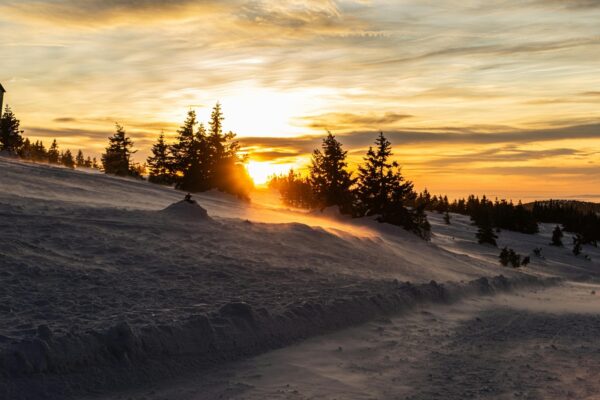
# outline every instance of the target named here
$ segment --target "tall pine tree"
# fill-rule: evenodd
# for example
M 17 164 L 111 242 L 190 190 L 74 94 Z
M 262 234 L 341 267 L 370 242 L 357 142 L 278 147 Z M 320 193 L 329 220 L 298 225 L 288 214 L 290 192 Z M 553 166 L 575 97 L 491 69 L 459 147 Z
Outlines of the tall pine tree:
M 249 199 L 248 194 L 253 185 L 252 181 L 248 174 L 246 169 L 243 164 L 244 158 L 239 156 L 240 147 L 239 142 L 235 139 L 236 135 L 231 131 L 224 133 L 223 126 L 224 117 L 222 112 L 220 103 L 217 102 L 212 111 L 209 123 L 208 145 L 210 150 L 208 159 L 211 178 L 211 185 L 219 190 L 233 194 L 241 198 Z
M 313 153 L 310 169 L 309 181 L 313 188 L 315 195 L 315 200 L 319 208 L 324 208 L 337 205 L 342 213 L 352 213 L 352 194 L 350 189 L 354 182 L 350 174 L 347 170 L 347 164 L 346 160 L 347 152 L 343 150 L 340 142 L 335 139 L 335 136 L 328 132 L 327 136 L 322 143 L 321 150 L 315 149 Z
M 22 136 L 23 131 L 20 128 L 20 121 L 15 116 L 10 107 L 7 105 L 4 113 L 0 119 L 0 151 L 6 151 L 8 154 L 17 155 L 23 144 L 24 140 Z
M 562 241 L 563 235 L 563 233 L 559 225 L 556 225 L 554 229 L 552 234 L 551 245 L 553 246 L 562 247 L 563 245 Z
M 129 137 L 128 138 L 122 125 L 116 124 L 116 131 L 114 135 L 108 138 L 109 140 L 109 144 L 104 154 L 102 154 L 102 162 L 105 173 L 110 174 L 114 174 L 120 176 L 125 176 L 132 175 L 130 160 L 131 156 L 135 151 L 132 151 L 133 143 Z
M 64 153 L 62 153 L 60 158 L 61 164 L 68 168 L 74 169 L 75 165 L 75 161 L 71 152 L 68 148 Z
M 177 175 L 176 187 L 185 191 L 196 192 L 205 191 L 211 188 L 211 182 L 208 161 L 210 154 L 210 150 L 207 141 L 205 129 L 201 124 L 196 131 L 196 126 L 198 125 L 195 111 L 190 110 L 184 123 L 178 131 L 177 142 L 170 147 L 171 150 L 173 170 L 178 172 Z
M 48 161 L 48 154 L 42 141 L 36 141 L 32 148 L 32 160 L 40 162 L 44 161 Z
M 491 218 L 490 214 L 486 209 L 480 213 L 475 221 L 478 227 L 476 235 L 479 244 L 490 244 L 497 247 L 497 241 L 496 243 L 497 236 L 494 232 Z
M 357 202 L 356 209 L 356 215 L 378 215 L 378 221 L 401 226 L 426 240 L 430 239 L 430 226 L 425 213 L 425 202 L 411 209 L 407 206 L 414 201 L 415 196 L 412 182 L 405 180 L 401 173 L 399 165 L 396 161 L 389 161 L 392 154 L 391 144 L 381 132 L 375 142 L 375 148 L 370 147 L 362 165 L 360 165 L 356 191 Z
M 406 200 L 412 196 L 413 192 L 413 186 L 411 182 L 405 180 L 400 171 L 399 164 L 395 161 L 389 160 L 392 155 L 391 144 L 381 132 L 375 142 L 376 148 L 370 147 L 364 160 L 364 163 L 358 167 L 358 177 L 356 190 L 358 205 L 361 215 L 382 215 L 387 212 L 391 212 L 391 208 L 406 206 Z
M 52 164 L 58 164 L 60 159 L 60 155 L 59 150 L 56 139 L 54 139 L 47 153 L 48 162 Z
M 75 159 L 75 163 L 78 169 L 79 168 L 85 167 L 85 159 L 82 150 L 78 150 L 78 152 Z
M 149 181 L 154 183 L 167 184 L 171 184 L 174 180 L 174 175 L 172 170 L 173 162 L 169 147 L 165 141 L 164 133 L 161 133 L 157 141 L 153 146 L 151 150 L 153 154 L 147 158 L 147 162 L 149 171 Z

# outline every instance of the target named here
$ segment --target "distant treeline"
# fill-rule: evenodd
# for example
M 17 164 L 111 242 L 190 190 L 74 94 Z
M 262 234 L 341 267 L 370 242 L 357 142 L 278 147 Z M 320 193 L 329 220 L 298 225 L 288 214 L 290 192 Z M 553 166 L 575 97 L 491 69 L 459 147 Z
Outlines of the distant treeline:
M 556 223 L 562 224 L 565 231 L 580 234 L 582 243 L 588 243 L 596 245 L 600 240 L 600 216 L 597 212 L 593 211 L 594 207 L 586 208 L 590 211 L 582 211 L 581 205 L 576 202 L 555 201 L 551 200 L 550 201 L 538 202 L 533 203 L 531 211 L 534 216 L 539 222 Z
M 37 141 L 33 143 L 27 138 L 23 136 L 24 131 L 20 129 L 20 122 L 16 117 L 9 106 L 6 106 L 4 113 L 0 119 L 0 151 L 29 161 L 62 165 L 71 169 L 78 168 L 100 168 L 96 159 L 89 156 L 85 157 L 80 149 L 74 157 L 70 149 L 60 150 L 56 140 L 53 140 L 52 144 L 47 149 L 42 141 Z
M 529 234 L 538 233 L 538 223 L 557 223 L 562 225 L 565 231 L 581 235 L 581 243 L 597 245 L 600 240 L 600 217 L 596 211 L 598 204 L 573 201 L 558 200 L 538 201 L 524 205 L 520 201 L 516 206 L 512 201 L 500 200 L 490 201 L 485 195 L 480 198 L 471 194 L 467 199 L 456 199 L 449 203 L 447 196 L 433 196 L 426 189 L 416 197 L 416 203 L 421 205 L 427 210 L 442 213 L 451 212 L 470 216 L 477 226 L 486 230 L 488 225 L 493 228 L 510 230 Z
M 355 217 L 374 216 L 378 221 L 401 226 L 426 240 L 430 239 L 430 225 L 426 217 L 423 206 L 415 204 L 415 195 L 412 182 L 406 180 L 402 174 L 398 162 L 390 160 L 392 153 L 391 144 L 381 132 L 376 139 L 374 147 L 370 147 L 365 156 L 363 162 L 359 167 L 355 178 L 348 170 L 346 158 L 347 152 L 342 149 L 342 144 L 329 132 L 327 136 L 322 142 L 321 149 L 314 149 L 308 177 L 303 177 L 291 169 L 287 175 L 277 175 L 270 178 L 269 186 L 278 190 L 284 203 L 296 207 L 311 209 L 322 209 L 332 206 L 337 206 L 341 213 Z

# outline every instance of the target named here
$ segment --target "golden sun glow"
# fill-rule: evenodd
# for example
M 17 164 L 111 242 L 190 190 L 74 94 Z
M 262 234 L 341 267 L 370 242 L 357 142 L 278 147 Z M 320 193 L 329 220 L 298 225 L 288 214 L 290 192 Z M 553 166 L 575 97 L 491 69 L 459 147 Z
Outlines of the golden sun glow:
M 268 178 L 273 175 L 287 173 L 293 165 L 291 164 L 277 164 L 269 162 L 249 161 L 246 166 L 249 174 L 255 184 L 259 186 L 264 185 L 268 182 Z

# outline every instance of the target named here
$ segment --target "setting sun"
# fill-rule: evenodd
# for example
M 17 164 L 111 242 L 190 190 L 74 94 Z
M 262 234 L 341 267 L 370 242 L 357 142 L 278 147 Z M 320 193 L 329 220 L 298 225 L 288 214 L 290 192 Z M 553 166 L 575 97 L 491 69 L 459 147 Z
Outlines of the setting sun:
M 264 185 L 268 182 L 268 178 L 273 175 L 284 173 L 287 173 L 292 166 L 291 164 L 276 164 L 269 162 L 249 161 L 247 165 L 247 169 L 249 174 L 256 185 Z

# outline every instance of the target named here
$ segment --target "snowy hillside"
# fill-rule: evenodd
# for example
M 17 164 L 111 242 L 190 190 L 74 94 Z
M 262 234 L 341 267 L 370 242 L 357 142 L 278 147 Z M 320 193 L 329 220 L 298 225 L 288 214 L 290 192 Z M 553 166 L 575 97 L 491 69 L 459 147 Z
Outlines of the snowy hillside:
M 542 257 L 532 257 L 532 264 L 521 271 L 499 266 L 497 248 L 475 243 L 475 229 L 465 216 L 452 215 L 452 225 L 445 225 L 440 215 L 429 215 L 433 228 L 433 242 L 427 243 L 401 229 L 367 220 L 350 220 L 329 210 L 322 214 L 288 210 L 278 205 L 275 195 L 258 192 L 251 205 L 217 192 L 194 195 L 200 206 L 184 203 L 168 208 L 183 199 L 183 192 L 145 182 L 49 166 L 29 164 L 0 157 L 0 308 L 0 367 L 19 378 L 0 382 L 0 388 L 16 396 L 35 374 L 46 374 L 46 380 L 59 379 L 55 373 L 114 365 L 124 368 L 138 359 L 151 366 L 186 359 L 175 365 L 199 364 L 251 354 L 326 330 L 365 321 L 370 313 L 388 312 L 417 300 L 440 301 L 463 290 L 454 284 L 450 293 L 429 280 L 458 282 L 503 275 L 519 283 L 531 276 L 543 277 L 558 276 L 590 281 L 600 276 L 600 250 L 587 246 L 583 250 L 592 260 L 572 256 L 569 249 L 548 246 L 552 226 L 542 226 L 539 236 L 500 232 L 499 247 L 507 245 L 525 256 L 541 246 Z M 38 396 L 59 397 L 70 392 L 63 388 L 46 393 L 47 386 L 34 387 Z M 463 286 L 486 292 L 487 282 Z M 493 289 L 507 286 L 504 280 L 489 280 Z M 119 370 L 112 366 L 117 383 Z M 408 280 L 421 286 L 400 283 Z M 82 382 L 93 378 L 83 375 Z M 201 206 L 209 213 L 205 218 Z

